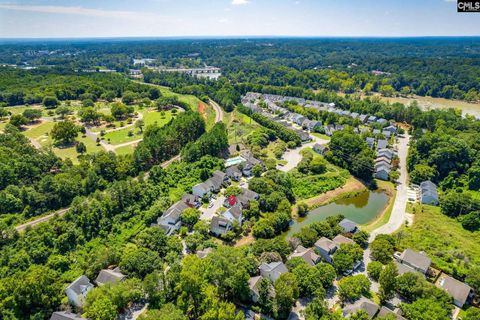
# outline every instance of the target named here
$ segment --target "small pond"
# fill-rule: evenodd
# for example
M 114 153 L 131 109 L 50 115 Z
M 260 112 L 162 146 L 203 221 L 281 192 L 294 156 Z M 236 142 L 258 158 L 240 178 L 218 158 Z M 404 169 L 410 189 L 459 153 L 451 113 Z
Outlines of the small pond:
M 365 191 L 353 197 L 338 200 L 329 204 L 316 208 L 310 211 L 307 216 L 293 221 L 286 235 L 287 239 L 302 229 L 302 227 L 306 226 L 312 223 L 324 220 L 328 217 L 341 214 L 347 218 L 359 224 L 365 224 L 375 219 L 385 207 L 388 201 L 388 197 L 385 193 L 381 192 Z

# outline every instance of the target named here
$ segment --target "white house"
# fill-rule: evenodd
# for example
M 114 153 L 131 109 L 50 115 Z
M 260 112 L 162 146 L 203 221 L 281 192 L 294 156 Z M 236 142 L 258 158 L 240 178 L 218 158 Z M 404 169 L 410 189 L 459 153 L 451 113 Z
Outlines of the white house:
M 65 292 L 68 298 L 69 303 L 73 306 L 80 308 L 82 308 L 86 297 L 87 293 L 95 287 L 86 276 L 82 275 L 70 284 L 65 290 Z

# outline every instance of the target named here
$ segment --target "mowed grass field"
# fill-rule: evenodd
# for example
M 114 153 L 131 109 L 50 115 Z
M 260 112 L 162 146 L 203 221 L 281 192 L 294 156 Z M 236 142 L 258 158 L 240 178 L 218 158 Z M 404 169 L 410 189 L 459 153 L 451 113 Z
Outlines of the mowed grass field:
M 441 213 L 439 207 L 419 205 L 415 205 L 412 210 L 415 216 L 413 225 L 404 227 L 396 234 L 402 248 L 411 248 L 420 251 L 426 252 L 432 259 L 434 266 L 450 274 L 464 274 L 466 267 L 470 262 L 480 266 L 480 231 L 472 232 L 465 230 L 459 222 Z
M 57 147 L 53 145 L 53 142 L 50 136 L 50 132 L 54 126 L 55 122 L 51 121 L 46 121 L 25 131 L 24 130 L 24 135 L 29 138 L 36 140 L 42 147 L 51 147 L 53 152 L 59 157 L 63 159 L 70 158 L 74 163 L 78 163 L 78 154 L 74 145 L 66 147 Z M 82 137 L 80 133 L 75 141 L 84 143 L 87 149 L 87 153 L 94 153 L 103 150 L 102 146 L 97 146 L 95 142 L 91 139 L 87 137 Z
M 106 133 L 103 138 L 111 144 L 116 145 L 138 140 L 143 138 L 143 134 L 139 128 L 135 127 L 135 125 L 131 125 L 122 129 Z M 145 110 L 143 113 L 143 120 L 145 124 L 143 129 L 145 130 L 147 126 L 154 125 L 162 127 L 170 121 L 173 117 L 172 112 L 170 111 L 160 112 L 149 110 Z M 129 135 L 129 131 L 133 133 L 133 135 Z

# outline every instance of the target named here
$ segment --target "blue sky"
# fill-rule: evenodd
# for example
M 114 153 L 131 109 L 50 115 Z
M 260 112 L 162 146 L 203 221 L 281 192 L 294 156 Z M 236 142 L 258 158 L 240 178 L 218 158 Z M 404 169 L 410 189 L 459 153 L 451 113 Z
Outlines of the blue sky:
M 195 36 L 258 35 L 311 36 L 463 36 L 480 34 L 480 13 L 456 13 L 456 1 L 448 0 L 196 0 L 60 0 L 5 1 L 0 0 L 0 37 L 66 37 Z

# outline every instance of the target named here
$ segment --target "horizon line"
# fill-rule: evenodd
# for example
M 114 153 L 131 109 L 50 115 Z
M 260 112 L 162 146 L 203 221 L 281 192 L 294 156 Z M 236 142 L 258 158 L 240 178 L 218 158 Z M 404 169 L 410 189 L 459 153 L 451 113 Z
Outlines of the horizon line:
M 389 39 L 442 38 L 479 38 L 480 34 L 478 35 L 406 35 L 402 36 L 396 35 L 360 35 L 340 35 L 336 36 L 320 35 L 196 35 L 174 36 L 113 36 L 97 37 L 93 36 L 79 37 L 71 36 L 73 37 L 0 37 L 0 41 L 40 41 L 51 40 L 55 41 L 64 40 L 178 40 L 201 39 L 216 39 L 220 40 L 225 39 L 249 39 L 253 38 L 260 39 L 363 39 Z

